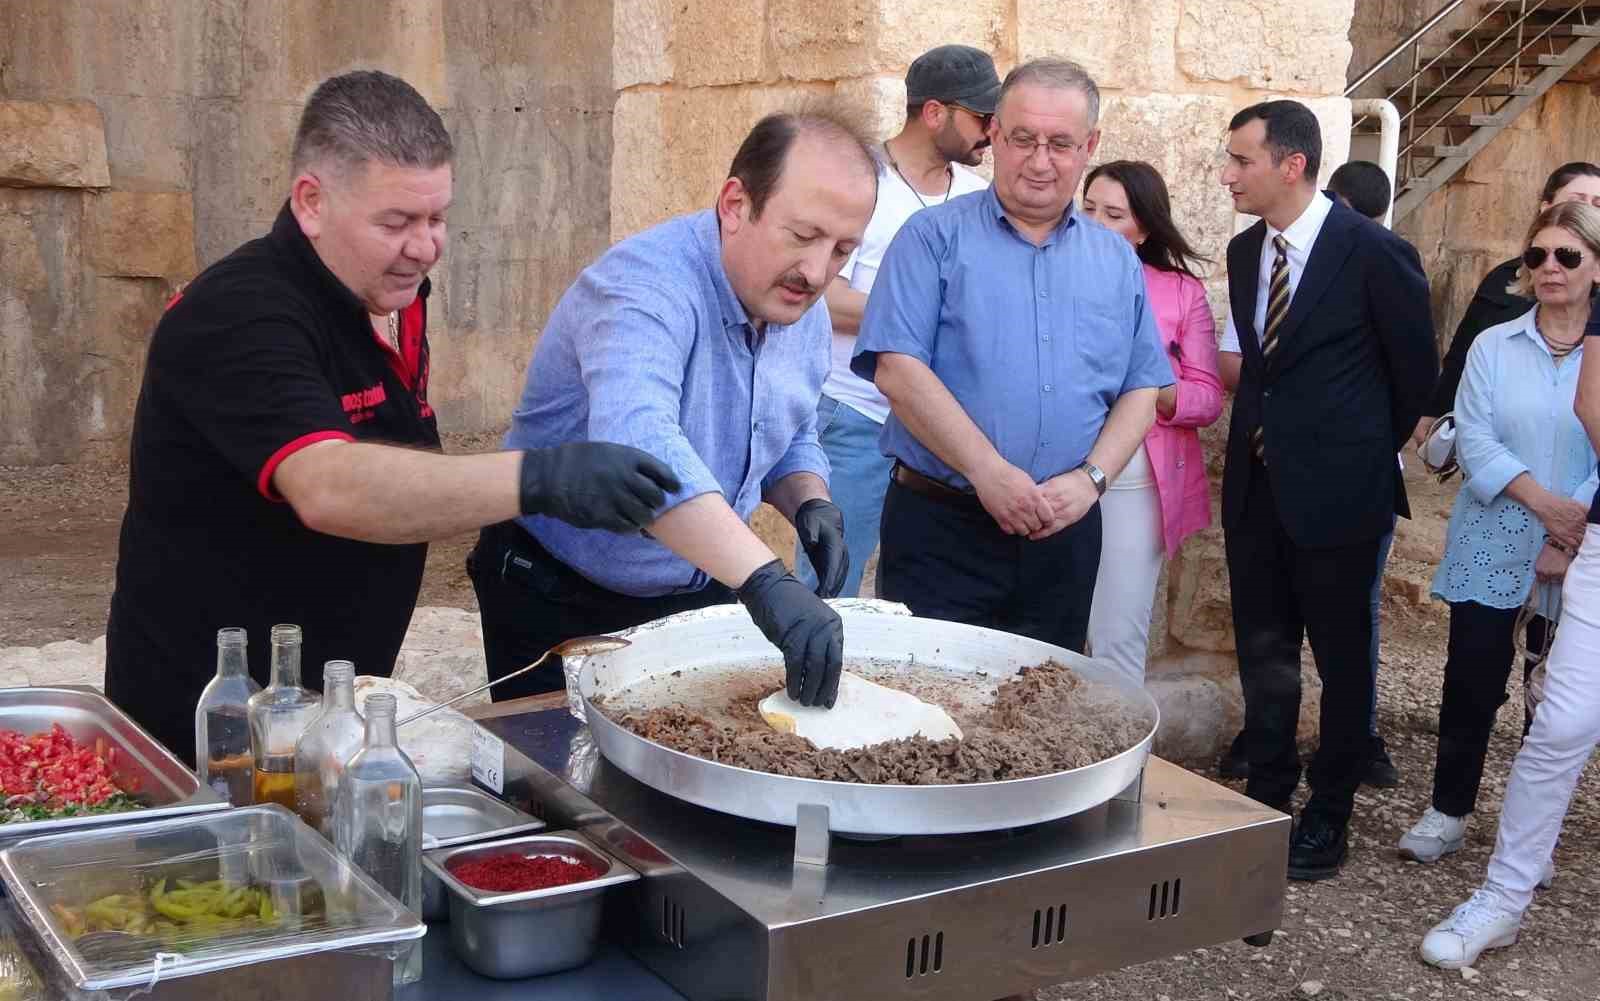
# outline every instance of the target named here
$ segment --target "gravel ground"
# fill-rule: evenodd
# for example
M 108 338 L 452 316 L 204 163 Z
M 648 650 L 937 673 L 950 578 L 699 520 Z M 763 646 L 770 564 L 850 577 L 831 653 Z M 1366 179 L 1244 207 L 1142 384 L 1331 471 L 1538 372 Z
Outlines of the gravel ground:
M 1355 999 L 1511 998 L 1550 1001 L 1597 1001 L 1600 993 L 1600 871 L 1591 863 L 1600 833 L 1600 782 L 1592 765 L 1579 787 L 1557 856 L 1559 874 L 1554 888 L 1540 895 L 1528 917 L 1519 946 L 1487 955 L 1469 975 L 1432 970 L 1415 957 L 1420 936 L 1479 883 L 1492 848 L 1497 815 L 1520 730 L 1520 688 L 1502 712 L 1490 750 L 1479 813 L 1462 852 L 1426 869 L 1397 859 L 1392 846 L 1428 804 L 1446 623 L 1443 605 L 1413 603 L 1431 568 L 1416 559 L 1436 550 L 1451 492 L 1416 483 L 1412 494 L 1421 519 L 1409 527 L 1411 559 L 1399 547 L 1386 584 L 1380 723 L 1404 779 L 1398 789 L 1362 791 L 1353 828 L 1351 858 L 1340 878 L 1322 884 L 1290 884 L 1283 928 L 1268 949 L 1232 943 L 1037 992 L 1039 1001 L 1189 1001 L 1193 999 Z M 92 638 L 103 632 L 126 482 L 125 468 L 114 464 L 0 470 L 0 647 Z M 423 604 L 476 608 L 461 562 L 474 537 L 467 535 L 432 546 L 423 589 Z M 450 452 L 494 448 L 498 435 L 450 436 Z M 1214 778 L 1210 763 L 1190 763 Z

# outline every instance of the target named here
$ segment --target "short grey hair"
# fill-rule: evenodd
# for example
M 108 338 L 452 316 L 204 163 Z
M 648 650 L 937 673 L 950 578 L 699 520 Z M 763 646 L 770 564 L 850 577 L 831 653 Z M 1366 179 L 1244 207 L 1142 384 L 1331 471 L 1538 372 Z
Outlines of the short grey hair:
M 1042 57 L 1016 66 L 1005 76 L 996 104 L 997 111 L 1004 103 L 1008 94 L 1015 88 L 1025 85 L 1032 85 L 1056 89 L 1077 90 L 1086 97 L 1090 128 L 1097 126 L 1100 109 L 1100 94 L 1097 84 L 1081 64 L 1064 58 Z
M 1529 229 L 1523 243 L 1525 252 L 1539 233 L 1548 228 L 1563 229 L 1583 243 L 1592 257 L 1600 258 L 1600 211 L 1586 203 L 1573 201 L 1554 204 L 1538 214 Z M 1509 293 L 1531 299 L 1535 297 L 1533 275 L 1525 265 L 1519 263 L 1515 279 L 1506 289 Z
M 340 167 L 358 166 L 374 160 L 393 165 L 431 169 L 445 165 L 453 159 L 453 144 L 441 118 L 414 87 L 399 78 L 379 71 L 363 70 L 332 77 L 322 82 L 311 95 L 301 115 L 293 147 L 292 168 L 295 175 L 315 164 L 331 162 Z

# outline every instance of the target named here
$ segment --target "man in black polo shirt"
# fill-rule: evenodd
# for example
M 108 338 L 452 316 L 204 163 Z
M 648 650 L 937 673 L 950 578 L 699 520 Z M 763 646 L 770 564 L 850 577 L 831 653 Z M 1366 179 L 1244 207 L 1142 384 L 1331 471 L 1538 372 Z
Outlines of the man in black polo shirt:
M 442 456 L 435 417 L 428 400 L 427 273 L 443 252 L 452 184 L 452 143 L 437 113 L 407 83 L 383 73 L 355 72 L 324 81 L 305 107 L 294 146 L 292 194 L 267 236 L 246 244 L 201 274 L 169 305 L 152 338 L 132 436 L 129 493 L 108 627 L 107 695 L 175 752 L 192 757 L 195 702 L 214 669 L 216 629 L 243 624 L 254 641 L 253 675 L 266 680 L 266 631 L 279 621 L 303 625 L 306 684 L 318 688 L 326 659 L 352 659 L 362 674 L 390 673 L 418 595 L 428 542 L 533 512 L 612 531 L 632 531 L 648 523 L 676 481 L 670 470 L 639 450 L 604 442 L 465 456 Z

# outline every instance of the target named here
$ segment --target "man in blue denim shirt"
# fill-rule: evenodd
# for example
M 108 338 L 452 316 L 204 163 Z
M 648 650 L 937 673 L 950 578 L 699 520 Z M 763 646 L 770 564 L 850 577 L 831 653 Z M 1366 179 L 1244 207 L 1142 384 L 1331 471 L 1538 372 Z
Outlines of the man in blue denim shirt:
M 827 495 L 828 464 L 816 438 L 816 407 L 828 363 L 831 324 L 820 296 L 861 238 L 876 200 L 876 165 L 866 141 L 837 117 L 820 111 L 764 117 L 741 146 L 713 209 L 678 218 L 621 242 L 583 272 L 557 305 L 534 354 L 506 442 L 511 448 L 605 440 L 634 446 L 665 462 L 679 480 L 643 536 L 581 530 L 547 517 L 526 517 L 485 529 L 468 563 L 480 606 L 490 678 L 504 677 L 566 638 L 621 629 L 683 610 L 739 599 L 785 657 L 789 694 L 805 704 L 833 704 L 842 663 L 842 623 L 820 598 L 837 595 L 848 565 L 841 515 Z M 790 575 L 745 522 L 763 499 L 791 519 L 822 582 L 815 594 Z M 559 689 L 564 678 L 559 663 L 496 689 L 497 699 Z
M 920 211 L 901 229 L 886 254 L 863 319 L 853 369 L 883 390 L 893 410 L 882 437 L 882 449 L 897 460 L 883 512 L 879 595 L 908 604 L 916 614 L 1003 629 L 1082 651 L 1100 553 L 1099 496 L 1125 466 L 1154 421 L 1157 391 L 1174 380 L 1145 297 L 1141 266 L 1125 239 L 1076 214 L 1071 200 L 1097 143 L 1098 89 L 1078 64 L 1046 58 L 1015 68 L 1004 82 L 991 129 L 996 179 L 989 190 Z

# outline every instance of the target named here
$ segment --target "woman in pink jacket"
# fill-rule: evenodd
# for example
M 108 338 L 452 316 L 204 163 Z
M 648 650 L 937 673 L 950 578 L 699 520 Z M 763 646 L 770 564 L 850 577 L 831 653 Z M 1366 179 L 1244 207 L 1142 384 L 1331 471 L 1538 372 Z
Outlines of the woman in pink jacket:
M 1210 494 L 1198 428 L 1212 424 L 1221 412 L 1222 390 L 1218 374 L 1214 318 L 1193 264 L 1201 260 L 1173 223 L 1168 192 L 1160 174 L 1146 162 L 1113 161 L 1091 170 L 1082 202 L 1083 214 L 1129 239 L 1143 263 L 1148 298 L 1177 382 L 1159 392 L 1156 421 L 1142 446 L 1102 498 L 1103 546 L 1088 628 L 1089 653 L 1140 683 L 1143 679 L 1152 607 L 1163 557 L 1176 553 L 1183 539 L 1211 524 Z

